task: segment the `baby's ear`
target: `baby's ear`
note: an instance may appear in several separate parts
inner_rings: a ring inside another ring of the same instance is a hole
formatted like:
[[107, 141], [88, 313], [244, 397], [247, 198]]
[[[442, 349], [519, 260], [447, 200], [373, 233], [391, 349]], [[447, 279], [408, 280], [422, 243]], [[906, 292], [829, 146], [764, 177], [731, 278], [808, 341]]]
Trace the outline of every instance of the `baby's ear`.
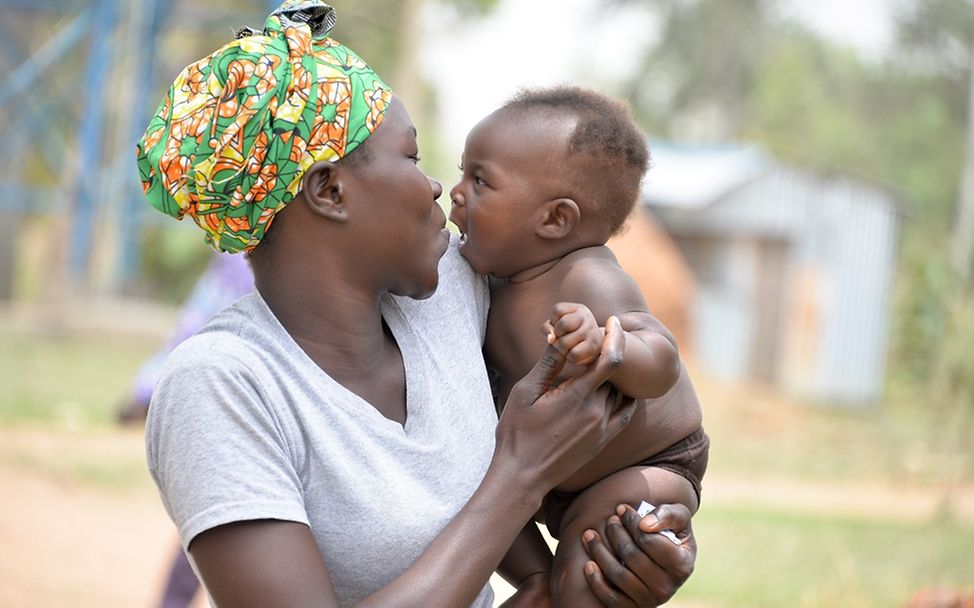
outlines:
[[580, 220], [580, 211], [578, 206], [572, 199], [566, 198], [551, 199], [544, 203], [539, 210], [535, 231], [538, 236], [545, 239], [560, 239], [570, 234]]

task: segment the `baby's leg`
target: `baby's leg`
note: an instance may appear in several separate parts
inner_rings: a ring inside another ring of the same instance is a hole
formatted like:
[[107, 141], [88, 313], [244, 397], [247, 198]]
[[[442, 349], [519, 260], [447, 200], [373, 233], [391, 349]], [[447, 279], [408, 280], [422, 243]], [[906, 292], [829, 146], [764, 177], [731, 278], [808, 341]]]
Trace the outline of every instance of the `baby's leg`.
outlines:
[[561, 607], [565, 608], [600, 607], [601, 603], [590, 590], [584, 575], [583, 566], [590, 559], [582, 544], [581, 538], [585, 530], [594, 529], [605, 539], [605, 523], [607, 518], [614, 513], [617, 505], [625, 503], [636, 507], [644, 500], [654, 505], [682, 503], [694, 513], [698, 506], [698, 499], [691, 483], [683, 477], [675, 473], [655, 467], [636, 466], [621, 470], [592, 485], [575, 498], [565, 512], [561, 520], [559, 535], [560, 540], [555, 554], [552, 573], [552, 597], [555, 608]]

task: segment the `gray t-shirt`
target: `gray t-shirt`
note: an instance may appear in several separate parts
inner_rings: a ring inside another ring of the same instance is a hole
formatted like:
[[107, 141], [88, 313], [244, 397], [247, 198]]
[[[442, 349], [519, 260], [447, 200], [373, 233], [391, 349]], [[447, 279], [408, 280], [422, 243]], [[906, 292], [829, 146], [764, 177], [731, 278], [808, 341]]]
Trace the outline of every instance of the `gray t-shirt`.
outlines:
[[[440, 286], [432, 298], [423, 301], [387, 296], [382, 301], [383, 316], [400, 346], [406, 374], [407, 419], [404, 427], [384, 417], [374, 407], [336, 382], [318, 367], [290, 337], [257, 292], [243, 297], [173, 351], [168, 359], [150, 407], [146, 431], [148, 465], [169, 514], [178, 527], [184, 548], [201, 532], [228, 522], [259, 519], [287, 520], [309, 525], [328, 567], [341, 605], [351, 605], [390, 582], [412, 564], [470, 497], [484, 476], [493, 452], [496, 419], [481, 351], [488, 307], [488, 288], [459, 255], [454, 242], [440, 263]], [[490, 607], [493, 595], [488, 584], [473, 606]]]

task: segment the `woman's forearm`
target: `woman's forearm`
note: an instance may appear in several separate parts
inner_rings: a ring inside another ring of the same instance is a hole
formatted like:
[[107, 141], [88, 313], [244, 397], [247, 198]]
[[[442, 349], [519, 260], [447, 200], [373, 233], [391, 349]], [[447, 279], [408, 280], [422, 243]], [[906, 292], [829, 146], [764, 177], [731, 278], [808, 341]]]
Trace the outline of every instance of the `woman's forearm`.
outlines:
[[364, 601], [361, 606], [381, 606], [426, 607], [434, 597], [436, 605], [467, 606], [473, 601], [524, 526], [539, 508], [545, 493], [597, 454], [629, 421], [635, 407], [632, 403], [609, 398], [609, 391], [602, 385], [624, 360], [624, 335], [617, 318], [607, 320], [605, 339], [598, 359], [581, 374], [557, 386], [552, 385], [566, 362], [556, 349], [550, 347], [528, 374], [511, 391], [496, 430], [494, 456], [481, 484], [458, 514], [441, 532], [416, 562], [390, 584]]
[[473, 602], [526, 524], [540, 506], [544, 492], [512, 463], [506, 464], [495, 458], [482, 483], [456, 517], [447, 525], [413, 565], [388, 585], [360, 603], [360, 607], [426, 607], [432, 604], [447, 606], [468, 606]]

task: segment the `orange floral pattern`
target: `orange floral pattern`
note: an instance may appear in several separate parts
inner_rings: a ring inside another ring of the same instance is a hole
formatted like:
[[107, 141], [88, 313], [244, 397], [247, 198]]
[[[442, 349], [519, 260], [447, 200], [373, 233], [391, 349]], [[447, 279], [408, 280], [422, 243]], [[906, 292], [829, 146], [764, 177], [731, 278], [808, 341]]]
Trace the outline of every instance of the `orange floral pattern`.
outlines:
[[391, 100], [391, 90], [358, 55], [326, 35], [334, 21], [333, 10], [319, 0], [287, 0], [265, 21], [265, 30], [229, 43], [211, 55], [185, 68], [171, 87], [137, 146], [138, 165], [144, 192], [151, 205], [179, 220], [188, 215], [205, 231], [207, 242], [217, 250], [232, 252], [249, 251], [258, 245], [274, 217], [298, 192], [305, 169], [318, 160], [338, 161], [360, 145], [378, 128]]

